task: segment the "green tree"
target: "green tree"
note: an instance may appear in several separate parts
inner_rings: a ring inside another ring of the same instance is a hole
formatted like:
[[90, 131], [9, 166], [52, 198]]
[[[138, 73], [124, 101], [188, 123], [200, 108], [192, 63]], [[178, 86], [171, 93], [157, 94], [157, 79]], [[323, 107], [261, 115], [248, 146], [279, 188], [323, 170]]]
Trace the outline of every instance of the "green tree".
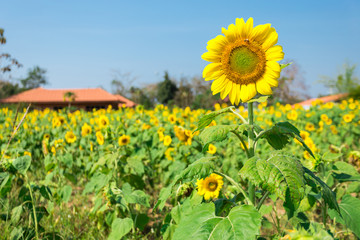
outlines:
[[355, 71], [356, 65], [351, 65], [347, 63], [345, 63], [343, 67], [343, 73], [340, 73], [336, 78], [326, 77], [326, 76], [322, 78], [319, 82], [323, 84], [329, 89], [332, 94], [339, 93], [350, 93], [355, 89], [360, 86], [360, 79], [353, 75], [355, 75]]
[[[5, 72], [10, 72], [14, 66], [17, 67], [21, 67], [22, 65], [14, 58], [12, 58], [10, 54], [6, 53], [1, 53], [0, 56], [0, 74], [7, 73]], [[4, 35], [4, 29], [0, 28], [0, 45], [2, 45], [6, 44], [7, 41]], [[1, 81], [4, 81], [2, 78]]]
[[21, 83], [23, 88], [26, 89], [31, 89], [41, 87], [39, 86], [48, 84], [45, 74], [46, 74], [46, 70], [43, 69], [38, 66], [33, 67], [35, 68], [29, 70], [28, 72], [28, 76], [25, 78], [20, 80], [20, 84]]
[[133, 76], [131, 72], [129, 72], [123, 73], [119, 71], [115, 71], [115, 73], [113, 79], [111, 83], [112, 93], [114, 94], [118, 94], [124, 97], [129, 98], [131, 97], [130, 90], [133, 85], [133, 84], [137, 79], [137, 77]]
[[71, 105], [71, 104], [74, 100], [75, 102], [76, 94], [74, 92], [68, 91], [66, 92], [65, 92], [63, 96], [64, 100], [64, 102], [68, 101], [68, 108], [70, 111]]
[[138, 104], [142, 105], [145, 107], [143, 108], [149, 109], [153, 107], [154, 107], [154, 103], [150, 97], [144, 92], [144, 90], [137, 87], [131, 87], [130, 90], [131, 96], [131, 100]]
[[161, 103], [163, 104], [167, 104], [171, 101], [174, 100], [176, 92], [178, 91], [178, 89], [175, 83], [172, 81], [170, 79], [167, 71], [165, 71], [164, 80], [158, 84], [157, 100]]
[[[10, 54], [6, 53], [0, 53], [0, 99], [3, 98], [19, 93], [22, 90], [17, 83], [13, 83], [9, 81], [9, 77], [5, 77], [5, 75], [3, 75], [12, 71], [13, 67], [21, 67], [22, 65], [14, 58], [12, 58]], [[0, 28], [0, 45], [2, 45], [6, 44], [6, 39], [4, 35], [4, 29]]]

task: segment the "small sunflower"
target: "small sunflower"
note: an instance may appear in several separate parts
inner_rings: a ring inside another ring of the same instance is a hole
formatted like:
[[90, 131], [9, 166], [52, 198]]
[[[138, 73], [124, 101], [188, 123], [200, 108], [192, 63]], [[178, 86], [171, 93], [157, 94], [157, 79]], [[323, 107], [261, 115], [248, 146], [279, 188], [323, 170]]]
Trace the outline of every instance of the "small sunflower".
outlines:
[[82, 126], [81, 131], [81, 135], [84, 136], [88, 136], [86, 135], [91, 134], [92, 130], [91, 126], [86, 123]]
[[31, 152], [25, 151], [24, 151], [23, 155], [26, 156], [26, 155], [31, 157], [32, 156]]
[[217, 149], [216, 146], [215, 146], [212, 144], [210, 144], [207, 152], [211, 154], [215, 154]]
[[223, 184], [223, 177], [214, 173], [213, 173], [208, 177], [207, 177], [204, 179], [197, 180], [197, 183], [196, 183], [199, 195], [203, 195], [205, 200], [216, 198], [219, 196], [220, 189], [222, 188]]
[[240, 100], [246, 102], [253, 98], [257, 93], [264, 95], [271, 95], [272, 91], [271, 87], [277, 87], [281, 69], [278, 62], [284, 58], [283, 48], [276, 44], [278, 40], [278, 35], [275, 30], [270, 24], [266, 24], [253, 27], [253, 19], [250, 17], [246, 23], [242, 19], [236, 19], [235, 25], [231, 24], [228, 29], [223, 28], [221, 32], [225, 35], [219, 35], [207, 43], [207, 52], [202, 55], [203, 59], [210, 62], [204, 69], [203, 74], [205, 81], [214, 80], [211, 87], [213, 95], [220, 93], [220, 97], [223, 99], [228, 95], [232, 104], [239, 104]]
[[122, 135], [121, 138], [120, 136], [118, 142], [120, 146], [128, 145], [130, 142], [130, 136], [126, 135]]
[[354, 114], [346, 114], [343, 116], [343, 120], [347, 123], [353, 122], [352, 121], [355, 116]]
[[104, 137], [100, 131], [99, 131], [95, 133], [97, 134], [96, 135], [97, 141], [99, 145], [103, 145], [104, 143]]
[[175, 149], [171, 147], [169, 148], [165, 151], [165, 155], [166, 157], [169, 161], [173, 161], [174, 159], [172, 155], [173, 152], [175, 152]]
[[164, 144], [165, 146], [169, 146], [171, 144], [172, 140], [172, 138], [168, 135], [167, 134], [164, 138]]
[[107, 116], [103, 115], [102, 114], [99, 118], [99, 119], [98, 123], [100, 128], [104, 128], [108, 126], [109, 124], [109, 120]]
[[65, 136], [65, 139], [67, 143], [72, 143], [76, 141], [76, 136], [72, 131], [68, 131]]

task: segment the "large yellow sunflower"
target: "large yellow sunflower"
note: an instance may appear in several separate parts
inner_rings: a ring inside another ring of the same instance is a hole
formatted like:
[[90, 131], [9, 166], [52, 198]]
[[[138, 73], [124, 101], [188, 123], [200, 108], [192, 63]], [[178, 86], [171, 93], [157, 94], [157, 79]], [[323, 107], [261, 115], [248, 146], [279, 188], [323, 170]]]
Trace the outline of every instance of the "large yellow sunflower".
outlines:
[[214, 95], [220, 93], [222, 100], [228, 95], [232, 104], [239, 104], [240, 100], [246, 102], [253, 98], [258, 93], [265, 95], [271, 95], [272, 91], [271, 87], [277, 87], [281, 69], [278, 62], [284, 58], [283, 48], [276, 44], [278, 40], [278, 35], [275, 30], [270, 24], [259, 25], [253, 28], [253, 19], [250, 17], [246, 23], [242, 19], [236, 19], [236, 23], [229, 25], [228, 29], [222, 28], [223, 35], [219, 35], [207, 43], [207, 52], [202, 55], [203, 59], [210, 62], [203, 71], [203, 76], [206, 81], [213, 80], [211, 88]]

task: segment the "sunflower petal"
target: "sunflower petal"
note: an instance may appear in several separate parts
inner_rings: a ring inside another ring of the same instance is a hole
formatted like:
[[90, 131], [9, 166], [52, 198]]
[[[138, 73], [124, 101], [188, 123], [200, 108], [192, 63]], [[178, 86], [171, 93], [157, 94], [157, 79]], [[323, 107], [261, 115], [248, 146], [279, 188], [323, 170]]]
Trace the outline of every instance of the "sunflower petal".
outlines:
[[265, 51], [266, 51], [271, 47], [277, 43], [278, 39], [278, 35], [274, 28], [271, 28], [266, 38], [266, 39], [262, 45], [262, 46], [264, 50]]
[[269, 77], [276, 79], [278, 79], [280, 76], [280, 72], [275, 71], [271, 68], [267, 66], [266, 65], [264, 76], [264, 78]]
[[222, 32], [226, 37], [229, 42], [234, 42], [237, 38], [239, 36], [239, 32], [238, 28], [233, 24], [230, 24], [228, 28], [229, 29], [222, 28]]
[[207, 46], [206, 48], [210, 51], [219, 52], [221, 55], [221, 53], [228, 42], [225, 36], [221, 35], [219, 35], [212, 39], [207, 42]]
[[271, 27], [271, 24], [265, 24], [263, 25], [259, 25], [254, 28], [251, 33], [249, 37], [250, 40], [253, 40], [261, 44], [264, 42], [265, 38], [268, 34], [269, 31]]
[[203, 78], [207, 78], [211, 77], [211, 75], [215, 72], [220, 70], [221, 68], [221, 63], [211, 63], [209, 64], [204, 68], [203, 73]]
[[268, 83], [265, 79], [262, 79], [256, 82], [256, 88], [259, 93], [263, 95], [271, 95], [272, 93], [271, 87], [270, 87]]
[[272, 61], [279, 61], [283, 59], [284, 57], [283, 49], [282, 46], [277, 45], [269, 48], [266, 52], [266, 59]]
[[280, 64], [278, 62], [274, 61], [267, 61], [266, 63], [266, 67], [268, 67], [272, 69], [272, 70], [276, 72], [280, 72], [281, 70]]
[[229, 81], [228, 81], [226, 85], [220, 94], [220, 98], [223, 99], [230, 93], [232, 86], [233, 82]]
[[220, 55], [216, 53], [211, 51], [212, 52], [206, 52], [201, 56], [202, 58], [203, 59], [210, 62], [220, 62], [221, 60], [221, 55]]
[[215, 71], [217, 72], [213, 72], [211, 75], [204, 79], [205, 81], [209, 81], [212, 80], [217, 79], [223, 75], [223, 71]]
[[256, 94], [256, 87], [254, 83], [251, 83], [247, 85], [242, 85], [241, 90], [241, 100], [244, 102], [246, 102], [253, 98]]
[[238, 84], [236, 86], [236, 95], [235, 104], [238, 105], [240, 103], [241, 97], [240, 98], [241, 94], [241, 86], [242, 85]]
[[266, 81], [270, 86], [271, 87], [278, 87], [278, 80], [270, 77], [264, 78]]
[[246, 39], [248, 39], [251, 34], [251, 33], [253, 29], [253, 18], [250, 17], [247, 21], [245, 25], [245, 26], [242, 37]]
[[213, 96], [214, 95], [222, 91], [226, 85], [227, 84], [226, 77], [227, 76], [223, 75], [221, 77], [213, 81], [211, 87], [211, 91], [213, 92]]
[[233, 85], [229, 95], [230, 102], [234, 105], [236, 100], [237, 88], [238, 84], [233, 83]]
[[233, 83], [232, 81], [228, 81], [227, 85], [225, 87], [222, 91], [220, 95], [221, 99], [224, 99], [230, 92], [232, 88]]

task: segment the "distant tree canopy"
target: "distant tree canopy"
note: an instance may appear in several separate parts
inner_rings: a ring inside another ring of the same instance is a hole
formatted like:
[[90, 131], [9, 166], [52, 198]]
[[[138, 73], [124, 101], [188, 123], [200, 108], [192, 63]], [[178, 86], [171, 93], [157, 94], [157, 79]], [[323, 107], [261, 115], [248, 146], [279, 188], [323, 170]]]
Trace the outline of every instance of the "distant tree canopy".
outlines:
[[46, 70], [43, 69], [38, 66], [36, 66], [34, 67], [28, 71], [28, 75], [26, 78], [22, 79], [20, 79], [20, 83], [21, 83], [23, 89], [31, 89], [40, 87], [40, 86], [48, 84], [45, 74], [46, 74]]
[[270, 104], [272, 103], [279, 102], [285, 104], [294, 104], [310, 97], [306, 94], [307, 87], [304, 82], [301, 74], [299, 65], [296, 63], [292, 63], [291, 65], [282, 70], [280, 77], [278, 80], [278, 87], [273, 88], [273, 94], [270, 100]]
[[[1, 98], [5, 98], [7, 97], [18, 93], [21, 92], [21, 87], [19, 87], [19, 84], [10, 82], [9, 79], [10, 77], [5, 73], [10, 73], [13, 69], [13, 67], [21, 67], [22, 65], [14, 58], [12, 58], [10, 54], [6, 53], [0, 52], [0, 100]], [[7, 41], [4, 35], [4, 29], [0, 28], [0, 45], [4, 45]]]
[[164, 104], [168, 104], [169, 102], [175, 98], [175, 95], [178, 89], [175, 83], [172, 81], [170, 79], [167, 71], [166, 70], [164, 77], [164, 81], [163, 81], [158, 84], [158, 88], [157, 99], [160, 103]]
[[135, 81], [136, 81], [137, 77], [134, 77], [131, 72], [129, 72], [123, 73], [119, 71], [115, 71], [115, 73], [112, 81], [111, 84], [112, 93], [114, 94], [118, 94], [125, 97], [129, 98], [131, 97], [130, 93], [130, 89]]
[[[0, 74], [6, 73], [11, 71], [13, 67], [21, 67], [22, 65], [14, 58], [12, 58], [10, 54], [1, 52], [0, 55]], [[7, 41], [4, 35], [4, 29], [0, 28], [0, 45], [2, 45], [6, 44]], [[4, 79], [0, 79], [2, 81], [4, 81]]]
[[347, 63], [345, 63], [343, 67], [343, 73], [340, 73], [336, 78], [326, 77], [326, 76], [322, 78], [319, 82], [323, 84], [329, 89], [332, 94], [341, 93], [351, 93], [360, 86], [360, 79], [353, 75], [355, 75], [356, 64], [351, 66]]

